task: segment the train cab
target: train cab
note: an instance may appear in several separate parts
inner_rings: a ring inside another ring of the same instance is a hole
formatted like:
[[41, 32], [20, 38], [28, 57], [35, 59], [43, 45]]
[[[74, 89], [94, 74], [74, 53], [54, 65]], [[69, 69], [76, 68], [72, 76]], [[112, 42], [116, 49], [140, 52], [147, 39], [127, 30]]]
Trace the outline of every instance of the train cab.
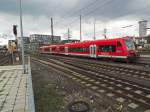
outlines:
[[135, 45], [133, 41], [133, 40], [128, 39], [124, 39], [124, 43], [126, 47], [127, 54], [127, 58], [131, 61], [132, 61], [136, 60], [139, 56], [137, 52], [136, 53]]

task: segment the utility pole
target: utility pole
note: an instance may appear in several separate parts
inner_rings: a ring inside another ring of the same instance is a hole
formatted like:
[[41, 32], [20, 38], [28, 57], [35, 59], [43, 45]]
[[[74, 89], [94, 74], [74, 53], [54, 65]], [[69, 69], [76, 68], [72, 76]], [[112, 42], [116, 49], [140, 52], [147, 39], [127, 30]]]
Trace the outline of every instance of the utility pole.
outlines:
[[70, 38], [70, 31], [68, 27], [68, 41]]
[[104, 32], [104, 36], [106, 40], [107, 38], [107, 29], [105, 27]]
[[81, 14], [80, 16], [80, 41], [82, 41], [82, 33], [81, 35], [82, 29], [81, 31], [82, 28], [81, 21], [82, 23], [81, 18]]
[[96, 38], [95, 34], [95, 30], [96, 20], [94, 18], [94, 35], [93, 39], [95, 40]]
[[23, 69], [24, 73], [23, 71], [24, 75], [26, 73], [25, 62], [24, 51], [24, 47], [23, 34], [23, 30], [22, 17], [22, 1], [20, 0], [20, 28], [21, 36], [22, 50], [22, 59]]
[[53, 18], [51, 18], [51, 32], [52, 44], [54, 39], [53, 36], [54, 38], [53, 33]]

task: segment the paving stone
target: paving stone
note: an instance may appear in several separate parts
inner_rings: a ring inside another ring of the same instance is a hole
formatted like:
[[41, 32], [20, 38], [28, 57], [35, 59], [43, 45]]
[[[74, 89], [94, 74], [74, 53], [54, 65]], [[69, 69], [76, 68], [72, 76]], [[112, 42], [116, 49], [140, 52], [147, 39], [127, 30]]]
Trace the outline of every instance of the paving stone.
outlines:
[[115, 100], [121, 103], [122, 103], [126, 100], [124, 98], [120, 97]]
[[134, 103], [130, 103], [128, 106], [133, 109], [137, 108], [139, 105]]
[[[22, 69], [22, 66], [15, 66], [1, 67], [0, 65], [0, 70], [3, 69], [4, 69], [4, 73], [0, 74], [1, 75], [0, 78], [0, 105], [1, 107], [3, 103], [4, 105], [1, 111], [2, 112], [24, 112], [24, 107], [26, 106], [25, 102], [26, 98], [26, 91], [27, 75], [22, 75], [22, 73], [23, 73], [21, 69]], [[15, 103], [15, 107], [16, 111], [13, 110], [14, 105]], [[21, 83], [20, 81], [21, 79]], [[17, 95], [17, 99], [16, 97]]]

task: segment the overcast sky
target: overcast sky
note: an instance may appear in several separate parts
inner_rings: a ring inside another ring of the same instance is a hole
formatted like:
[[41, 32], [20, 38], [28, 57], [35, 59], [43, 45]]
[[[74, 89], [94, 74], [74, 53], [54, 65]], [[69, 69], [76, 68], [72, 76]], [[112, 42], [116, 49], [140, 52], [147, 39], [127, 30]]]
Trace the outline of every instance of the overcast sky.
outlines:
[[[92, 39], [93, 35], [93, 23], [95, 19], [96, 21], [96, 33], [97, 39], [104, 38], [102, 37], [103, 33], [103, 28], [107, 28], [108, 37], [109, 36], [117, 36], [134, 35], [138, 35], [138, 21], [144, 19], [150, 20], [149, 14], [150, 10], [150, 0], [22, 0], [23, 8], [23, 22], [24, 34], [25, 36], [29, 36], [29, 34], [35, 33], [50, 34], [50, 18], [53, 17], [54, 21], [54, 34], [63, 36], [65, 39], [64, 35], [67, 31], [68, 27], [71, 30], [73, 38], [79, 39], [79, 15], [82, 15], [82, 31], [83, 39]], [[19, 27], [19, 0], [0, 0], [0, 34], [3, 34], [12, 35], [12, 25], [16, 23]], [[120, 28], [127, 25], [135, 25], [133, 26], [128, 28], [122, 29], [124, 28]]]

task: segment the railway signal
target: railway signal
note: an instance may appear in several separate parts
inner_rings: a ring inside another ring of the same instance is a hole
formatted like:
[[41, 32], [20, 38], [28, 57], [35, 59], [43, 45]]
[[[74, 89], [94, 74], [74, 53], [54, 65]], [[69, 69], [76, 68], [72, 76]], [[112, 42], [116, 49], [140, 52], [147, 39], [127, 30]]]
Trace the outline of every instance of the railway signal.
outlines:
[[17, 37], [17, 25], [13, 25], [13, 32], [16, 37]]

